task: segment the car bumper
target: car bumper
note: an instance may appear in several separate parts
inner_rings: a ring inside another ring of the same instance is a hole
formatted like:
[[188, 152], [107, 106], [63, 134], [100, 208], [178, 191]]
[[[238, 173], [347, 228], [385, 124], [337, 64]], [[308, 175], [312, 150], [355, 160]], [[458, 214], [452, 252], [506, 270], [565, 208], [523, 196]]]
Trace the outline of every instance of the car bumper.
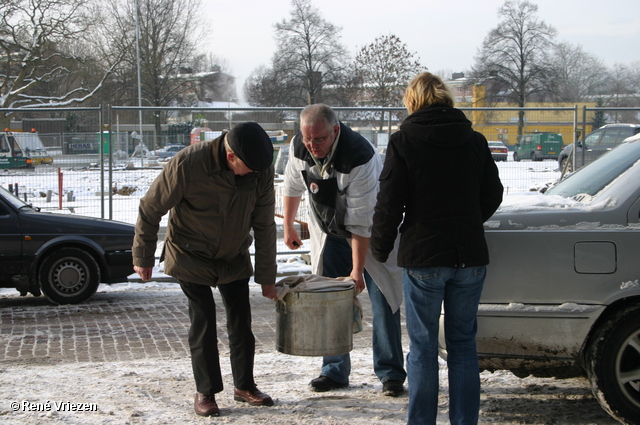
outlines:
[[105, 254], [107, 265], [106, 275], [103, 275], [101, 280], [105, 283], [110, 283], [125, 282], [130, 275], [134, 273], [133, 268], [132, 250], [127, 250], [125, 251], [119, 251], [109, 252]]
[[[570, 303], [555, 305], [542, 304], [538, 305], [512, 304], [480, 304], [478, 312], [477, 349], [481, 370], [517, 370], [526, 375], [531, 374], [542, 376], [575, 375], [581, 368], [580, 361], [581, 349], [593, 325], [606, 307], [602, 305], [593, 305]], [[439, 347], [440, 356], [446, 359], [446, 345], [444, 337], [444, 316], [441, 315], [440, 324]]]

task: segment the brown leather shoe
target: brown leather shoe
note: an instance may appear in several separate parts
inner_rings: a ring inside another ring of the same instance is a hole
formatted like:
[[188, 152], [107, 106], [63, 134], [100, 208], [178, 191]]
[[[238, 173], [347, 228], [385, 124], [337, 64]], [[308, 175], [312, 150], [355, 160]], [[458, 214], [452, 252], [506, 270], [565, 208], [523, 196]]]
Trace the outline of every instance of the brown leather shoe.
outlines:
[[215, 400], [214, 396], [207, 395], [197, 392], [195, 396], [194, 405], [195, 413], [201, 416], [219, 416], [219, 409]]
[[262, 392], [256, 388], [253, 390], [240, 390], [234, 387], [234, 400], [239, 401], [246, 402], [251, 405], [258, 406], [271, 406], [274, 404], [272, 398], [268, 395]]

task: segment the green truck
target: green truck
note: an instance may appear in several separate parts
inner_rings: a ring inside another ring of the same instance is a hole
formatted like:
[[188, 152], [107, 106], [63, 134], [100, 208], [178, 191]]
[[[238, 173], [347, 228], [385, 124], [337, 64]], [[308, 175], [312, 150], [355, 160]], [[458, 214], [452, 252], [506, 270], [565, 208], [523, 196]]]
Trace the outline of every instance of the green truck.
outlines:
[[557, 133], [545, 132], [539, 132], [520, 136], [516, 145], [515, 143], [513, 157], [514, 161], [519, 161], [523, 159], [530, 159], [533, 161], [541, 161], [545, 159], [552, 159], [557, 160], [560, 153], [564, 146], [562, 135]]
[[26, 133], [5, 131], [0, 133], [0, 169], [21, 168], [31, 167], [41, 164], [52, 164], [53, 159], [47, 152], [37, 133]]

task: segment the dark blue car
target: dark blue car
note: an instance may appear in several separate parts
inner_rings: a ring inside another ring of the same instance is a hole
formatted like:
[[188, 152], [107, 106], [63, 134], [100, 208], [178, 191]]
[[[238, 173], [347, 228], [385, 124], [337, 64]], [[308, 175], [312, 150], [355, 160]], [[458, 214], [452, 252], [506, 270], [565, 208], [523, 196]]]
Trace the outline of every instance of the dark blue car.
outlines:
[[24, 296], [30, 293], [37, 297], [43, 293], [52, 301], [59, 304], [80, 303], [90, 298], [96, 291], [100, 283], [125, 282], [133, 272], [131, 249], [134, 235], [134, 225], [95, 218], [41, 212], [0, 186], [0, 287], [15, 288]]

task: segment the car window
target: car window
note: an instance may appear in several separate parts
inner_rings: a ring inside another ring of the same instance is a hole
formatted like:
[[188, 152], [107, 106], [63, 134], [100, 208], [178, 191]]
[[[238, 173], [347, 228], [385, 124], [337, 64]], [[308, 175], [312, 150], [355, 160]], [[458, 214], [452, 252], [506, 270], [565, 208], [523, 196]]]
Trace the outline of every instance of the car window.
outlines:
[[587, 146], [595, 146], [602, 133], [602, 130], [598, 130], [593, 132], [587, 136], [585, 142]]
[[2, 135], [0, 135], [0, 152], [10, 152], [10, 147], [6, 138], [4, 134]]
[[545, 192], [545, 195], [556, 195], [581, 201], [596, 195], [620, 175], [640, 160], [640, 143], [625, 143], [614, 149], [596, 161], [582, 168], [557, 184]]
[[617, 129], [611, 129], [609, 130], [605, 130], [598, 144], [600, 146], [611, 146], [615, 144], [615, 133], [619, 132], [618, 131]]
[[10, 192], [4, 188], [0, 186], [0, 190], [3, 194], [3, 199], [4, 199], [8, 202], [13, 205], [17, 208], [20, 208], [26, 206], [27, 204], [25, 203]]
[[629, 133], [628, 129], [620, 128], [612, 128], [605, 130], [603, 135], [599, 142], [599, 146], [614, 146], [618, 144], [627, 137], [628, 137]]

